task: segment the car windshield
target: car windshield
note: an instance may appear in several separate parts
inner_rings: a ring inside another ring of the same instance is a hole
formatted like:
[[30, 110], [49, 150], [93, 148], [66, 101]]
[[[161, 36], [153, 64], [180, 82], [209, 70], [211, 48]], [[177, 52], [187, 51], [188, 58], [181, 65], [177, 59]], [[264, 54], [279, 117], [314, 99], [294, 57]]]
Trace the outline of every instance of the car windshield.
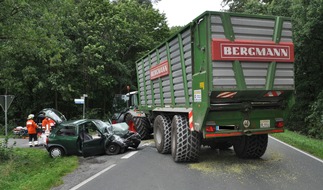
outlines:
[[112, 129], [112, 125], [108, 123], [104, 122], [100, 120], [95, 121], [96, 125], [97, 123], [98, 129], [101, 131], [99, 132], [106, 133], [113, 133]]

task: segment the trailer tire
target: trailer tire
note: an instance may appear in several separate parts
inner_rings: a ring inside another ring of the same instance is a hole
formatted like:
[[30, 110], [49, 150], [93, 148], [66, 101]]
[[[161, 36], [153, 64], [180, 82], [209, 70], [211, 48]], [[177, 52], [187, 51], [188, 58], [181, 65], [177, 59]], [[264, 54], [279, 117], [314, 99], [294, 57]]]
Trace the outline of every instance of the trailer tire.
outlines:
[[158, 115], [155, 120], [154, 123], [154, 139], [156, 147], [159, 153], [163, 154], [167, 154], [171, 153], [171, 121], [169, 117], [164, 115]]
[[150, 124], [148, 119], [143, 117], [138, 117], [134, 118], [134, 125], [137, 132], [138, 133], [141, 135], [141, 139], [148, 139], [150, 136]]
[[179, 115], [175, 115], [173, 118], [171, 126], [172, 127], [171, 134], [171, 150], [172, 156], [175, 162], [193, 162], [198, 161], [200, 146], [201, 141], [199, 133], [190, 131], [189, 127], [188, 126], [187, 117]]
[[241, 138], [238, 142], [234, 143], [234, 150], [237, 156], [241, 158], [245, 158], [250, 159], [260, 158], [265, 152], [267, 148], [268, 140], [268, 134], [265, 134], [263, 135], [243, 136], [239, 138]]

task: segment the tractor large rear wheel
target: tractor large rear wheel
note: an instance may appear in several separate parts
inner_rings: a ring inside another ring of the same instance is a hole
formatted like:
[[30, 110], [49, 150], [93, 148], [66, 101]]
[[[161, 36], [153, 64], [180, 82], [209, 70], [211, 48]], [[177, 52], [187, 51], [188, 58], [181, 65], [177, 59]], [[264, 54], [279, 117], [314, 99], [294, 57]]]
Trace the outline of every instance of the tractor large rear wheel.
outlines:
[[151, 126], [150, 128], [150, 123], [148, 119], [144, 117], [138, 117], [134, 118], [134, 126], [138, 134], [139, 133], [141, 135], [141, 139], [147, 139], [149, 138], [151, 133], [150, 134], [151, 129], [150, 131]]
[[237, 156], [241, 158], [247, 158], [251, 159], [260, 158], [265, 152], [267, 147], [268, 141], [268, 135], [266, 134], [262, 135], [244, 136], [240, 137], [240, 140], [234, 143], [234, 150]]
[[201, 139], [200, 138], [199, 133], [190, 131], [189, 127], [188, 126], [188, 122], [187, 117], [179, 115], [175, 115], [173, 118], [171, 126], [172, 127], [171, 136], [171, 150], [172, 156], [175, 162], [184, 162], [197, 161], [199, 156], [200, 146]]
[[158, 115], [155, 120], [154, 123], [154, 139], [156, 147], [159, 153], [166, 154], [171, 152], [171, 121], [169, 117], [167, 116], [162, 115]]

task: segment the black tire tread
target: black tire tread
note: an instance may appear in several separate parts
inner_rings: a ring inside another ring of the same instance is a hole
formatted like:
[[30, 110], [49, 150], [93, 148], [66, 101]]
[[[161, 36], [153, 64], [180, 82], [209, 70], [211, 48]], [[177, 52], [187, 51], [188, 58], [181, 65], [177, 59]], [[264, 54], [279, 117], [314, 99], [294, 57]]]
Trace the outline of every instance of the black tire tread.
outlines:
[[143, 117], [136, 117], [138, 118], [133, 118], [134, 123], [137, 133], [139, 133], [141, 135], [141, 139], [148, 139], [150, 136], [150, 132], [149, 134], [150, 128], [150, 124], [148, 119]]
[[173, 118], [172, 125], [172, 141], [174, 140], [177, 142], [171, 142], [176, 144], [172, 149], [172, 155], [175, 162], [193, 162], [198, 161], [201, 141], [198, 133], [190, 131], [189, 127], [188, 126], [188, 122], [187, 117], [179, 115], [175, 115]]
[[[163, 154], [167, 154], [171, 153], [171, 121], [169, 117], [167, 116], [162, 115], [158, 115], [155, 120], [154, 123], [154, 138], [156, 147], [159, 153]], [[159, 134], [162, 135], [162, 139], [160, 144], [158, 144], [156, 138], [158, 128], [160, 128], [160, 131], [164, 134]]]
[[241, 140], [237, 143], [234, 144], [234, 150], [237, 156], [241, 158], [253, 159], [260, 158], [265, 152], [267, 148], [268, 140], [268, 136], [266, 133], [265, 135], [261, 135], [245, 136], [241, 137]]

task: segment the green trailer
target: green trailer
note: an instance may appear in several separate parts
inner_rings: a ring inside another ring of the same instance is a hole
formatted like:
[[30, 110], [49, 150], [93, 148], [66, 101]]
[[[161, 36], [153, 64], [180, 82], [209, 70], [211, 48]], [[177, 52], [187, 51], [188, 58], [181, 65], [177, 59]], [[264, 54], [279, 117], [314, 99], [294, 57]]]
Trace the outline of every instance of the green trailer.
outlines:
[[[136, 66], [138, 86], [139, 107], [132, 115], [138, 128], [147, 128], [149, 122], [154, 132], [154, 139], [158, 152], [163, 154], [170, 153], [176, 162], [197, 161], [201, 145], [208, 145], [213, 148], [226, 149], [232, 146], [237, 156], [243, 158], [259, 158], [266, 152], [268, 138], [268, 134], [284, 132], [284, 122], [290, 99], [294, 90], [294, 48], [292, 38], [292, 27], [290, 18], [283, 17], [229, 13], [207, 11], [199, 16], [166, 41], [137, 61]], [[142, 122], [145, 126], [141, 127]]]

